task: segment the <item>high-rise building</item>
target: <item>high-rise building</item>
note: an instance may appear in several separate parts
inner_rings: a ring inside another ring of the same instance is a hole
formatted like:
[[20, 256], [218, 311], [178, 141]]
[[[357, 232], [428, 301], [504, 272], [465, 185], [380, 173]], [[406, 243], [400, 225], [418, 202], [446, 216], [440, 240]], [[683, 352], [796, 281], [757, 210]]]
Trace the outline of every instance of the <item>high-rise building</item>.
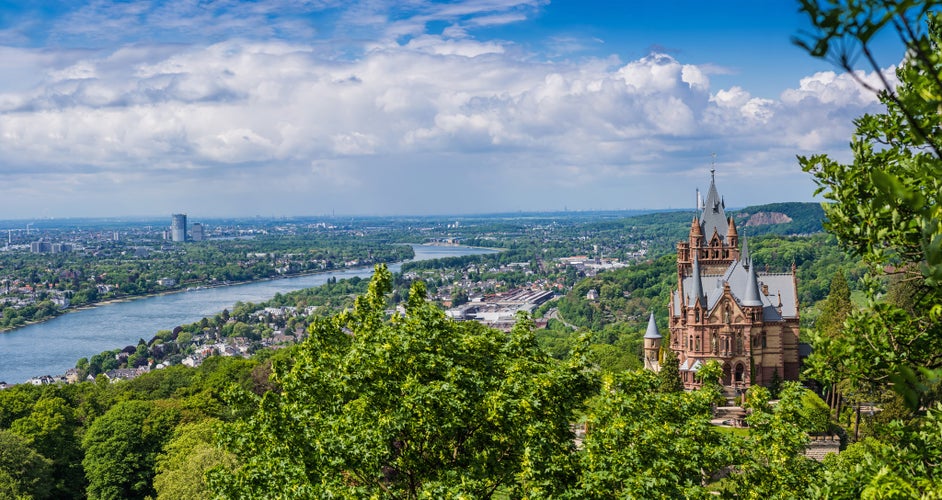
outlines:
[[[797, 380], [799, 375], [798, 337], [799, 323], [796, 271], [793, 265], [791, 273], [774, 273], [758, 272], [758, 266], [750, 256], [745, 238], [740, 240], [734, 219], [725, 215], [725, 205], [712, 180], [709, 190], [698, 217], [693, 217], [688, 240], [677, 244], [677, 287], [671, 294], [669, 309], [670, 348], [678, 354], [680, 374], [685, 387], [692, 388], [700, 386], [695, 374], [703, 363], [710, 360], [718, 361], [723, 369], [722, 382], [724, 386], [745, 389], [753, 385], [768, 385], [777, 379]], [[644, 340], [647, 357], [646, 365], [654, 365], [661, 339], [652, 320]]]
[[197, 222], [193, 224], [189, 236], [192, 241], [203, 241], [205, 238], [204, 228], [202, 224]]
[[52, 243], [45, 240], [41, 238], [41, 239], [30, 244], [30, 249], [32, 253], [48, 253], [52, 251]]
[[175, 242], [183, 242], [187, 240], [187, 218], [186, 214], [172, 214], [171, 233], [171, 239]]

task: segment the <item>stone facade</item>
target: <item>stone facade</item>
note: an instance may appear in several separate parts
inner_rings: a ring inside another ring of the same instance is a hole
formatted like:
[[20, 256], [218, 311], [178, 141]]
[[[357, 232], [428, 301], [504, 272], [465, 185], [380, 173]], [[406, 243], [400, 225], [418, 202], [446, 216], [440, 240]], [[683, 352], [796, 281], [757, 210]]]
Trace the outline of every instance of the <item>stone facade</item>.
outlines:
[[705, 361], [717, 360], [723, 368], [723, 386], [744, 390], [754, 384], [767, 385], [777, 377], [784, 380], [797, 380], [799, 373], [798, 344], [799, 319], [795, 267], [788, 273], [760, 273], [750, 257], [745, 237], [741, 242], [734, 220], [725, 214], [725, 205], [712, 180], [709, 191], [698, 217], [693, 217], [688, 240], [677, 244], [677, 288], [672, 291], [669, 307], [670, 348], [678, 354], [681, 377], [686, 388], [698, 387], [695, 374]]

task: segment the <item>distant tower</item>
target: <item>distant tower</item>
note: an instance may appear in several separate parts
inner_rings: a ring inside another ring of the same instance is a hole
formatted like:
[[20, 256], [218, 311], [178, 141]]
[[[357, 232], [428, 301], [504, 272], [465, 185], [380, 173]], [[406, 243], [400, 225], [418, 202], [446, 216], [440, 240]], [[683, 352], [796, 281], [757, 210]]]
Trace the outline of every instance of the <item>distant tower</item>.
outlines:
[[658, 373], [660, 369], [659, 360], [659, 355], [662, 338], [658, 331], [653, 313], [651, 313], [646, 332], [643, 338], [644, 362], [644, 368]]
[[184, 242], [187, 238], [187, 218], [186, 214], [172, 214], [171, 235], [173, 242]]
[[204, 228], [202, 224], [197, 222], [192, 225], [191, 231], [189, 235], [192, 241], [203, 241], [205, 238]]

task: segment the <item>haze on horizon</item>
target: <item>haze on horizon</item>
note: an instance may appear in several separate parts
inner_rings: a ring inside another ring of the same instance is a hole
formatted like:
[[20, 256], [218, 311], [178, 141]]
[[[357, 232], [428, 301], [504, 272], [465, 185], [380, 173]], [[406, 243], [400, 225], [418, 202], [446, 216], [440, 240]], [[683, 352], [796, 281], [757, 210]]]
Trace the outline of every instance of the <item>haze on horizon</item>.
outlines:
[[[457, 214], [533, 211], [693, 208], [696, 188], [707, 189], [714, 152], [717, 185], [734, 206], [812, 199], [813, 182], [798, 166], [794, 156], [824, 152], [845, 160], [855, 117], [881, 109], [875, 97], [825, 63], [811, 59], [789, 40], [807, 25], [792, 2], [730, 1], [719, 7], [691, 0], [672, 1], [665, 6], [541, 0], [429, 1], [209, 2], [139, 0], [24, 3], [0, 6], [0, 142], [0, 219], [155, 215], [185, 212], [203, 218], [239, 216]], [[902, 49], [890, 39], [877, 44], [888, 73], [902, 56]]]

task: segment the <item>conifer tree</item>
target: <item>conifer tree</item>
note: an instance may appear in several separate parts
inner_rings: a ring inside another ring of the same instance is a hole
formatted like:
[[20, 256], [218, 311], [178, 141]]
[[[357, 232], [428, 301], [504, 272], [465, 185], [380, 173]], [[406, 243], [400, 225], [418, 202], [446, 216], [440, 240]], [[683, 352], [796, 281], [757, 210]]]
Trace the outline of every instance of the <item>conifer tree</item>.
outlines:
[[658, 375], [659, 382], [658, 391], [662, 393], [678, 392], [683, 391], [683, 384], [679, 372], [679, 361], [675, 352], [672, 349], [668, 348], [665, 350]]

